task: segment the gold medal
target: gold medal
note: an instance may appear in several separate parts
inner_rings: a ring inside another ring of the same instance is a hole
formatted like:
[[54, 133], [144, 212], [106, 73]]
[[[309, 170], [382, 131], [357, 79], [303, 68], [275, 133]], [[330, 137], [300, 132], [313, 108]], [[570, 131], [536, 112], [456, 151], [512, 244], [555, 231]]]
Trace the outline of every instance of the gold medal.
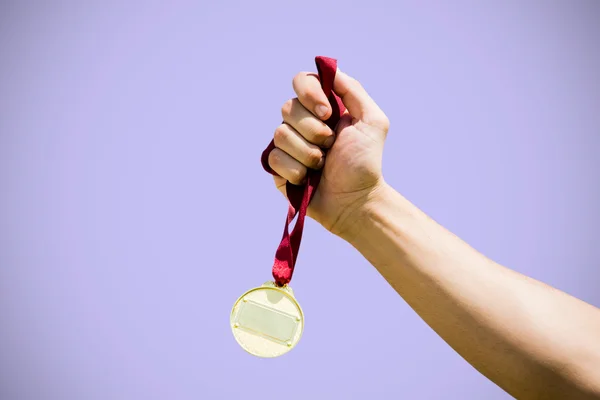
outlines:
[[304, 318], [302, 310], [295, 298], [292, 289], [288, 286], [279, 287], [273, 282], [267, 282], [263, 285], [250, 290], [243, 294], [234, 304], [230, 318], [230, 322], [234, 337], [238, 343], [244, 350], [253, 355], [266, 358], [278, 357], [288, 352], [297, 344], [301, 337], [304, 325]]
[[[305, 183], [301, 185], [286, 184], [286, 192], [289, 202], [287, 215], [282, 238], [275, 254], [272, 273], [275, 282], [268, 282], [261, 286], [246, 292], [234, 303], [230, 318], [230, 322], [234, 337], [241, 347], [252, 355], [269, 358], [281, 356], [294, 348], [300, 339], [304, 326], [304, 318], [303, 313], [289, 285], [296, 265], [296, 261], [300, 247], [304, 223], [310, 201], [315, 193], [321, 178], [321, 170], [308, 170]], [[332, 108], [332, 114], [325, 123], [334, 130], [346, 109], [340, 97], [336, 95], [333, 89], [337, 66], [337, 61], [331, 58], [319, 56], [315, 60], [322, 89]], [[278, 175], [269, 165], [269, 154], [276, 147], [273, 139], [261, 155], [261, 164], [267, 173]], [[296, 215], [297, 217], [292, 233], [288, 231]]]

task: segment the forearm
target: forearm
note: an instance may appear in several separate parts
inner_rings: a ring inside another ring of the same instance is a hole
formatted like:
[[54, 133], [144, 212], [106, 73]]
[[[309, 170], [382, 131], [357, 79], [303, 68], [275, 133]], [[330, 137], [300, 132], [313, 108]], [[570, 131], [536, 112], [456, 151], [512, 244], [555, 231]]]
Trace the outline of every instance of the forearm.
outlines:
[[501, 266], [488, 259], [432, 220], [392, 189], [384, 186], [356, 217], [356, 232], [349, 232], [345, 238], [366, 257], [405, 300], [446, 342], [484, 375], [518, 398], [585, 398], [586, 394], [600, 396], [600, 311], [595, 308], [564, 293]]

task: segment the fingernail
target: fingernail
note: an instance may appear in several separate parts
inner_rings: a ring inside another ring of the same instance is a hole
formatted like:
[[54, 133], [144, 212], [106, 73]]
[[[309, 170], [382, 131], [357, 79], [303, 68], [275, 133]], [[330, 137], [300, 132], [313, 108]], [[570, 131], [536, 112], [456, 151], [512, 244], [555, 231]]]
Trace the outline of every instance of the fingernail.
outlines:
[[325, 117], [329, 109], [327, 106], [321, 104], [316, 106], [316, 111], [315, 109], [317, 116], [319, 116], [321, 118]]
[[333, 144], [335, 140], [335, 136], [333, 135], [329, 137], [324, 141], [324, 145], [326, 148], [330, 148]]

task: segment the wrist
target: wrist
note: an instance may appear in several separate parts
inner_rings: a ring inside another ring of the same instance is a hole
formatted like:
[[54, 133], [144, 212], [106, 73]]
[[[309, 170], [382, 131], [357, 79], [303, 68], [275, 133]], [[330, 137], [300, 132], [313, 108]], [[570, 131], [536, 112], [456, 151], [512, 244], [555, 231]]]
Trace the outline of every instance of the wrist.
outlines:
[[371, 191], [364, 201], [349, 214], [344, 224], [344, 230], [340, 231], [337, 235], [358, 249], [368, 245], [376, 245], [382, 234], [381, 230], [385, 230], [390, 221], [401, 221], [401, 227], [397, 227], [403, 231], [410, 226], [426, 226], [429, 218], [415, 206], [394, 189], [383, 181], [378, 187]]
[[377, 213], [386, 208], [386, 205], [392, 203], [394, 195], [399, 196], [399, 194], [382, 179], [379, 183], [355, 200], [345, 211], [341, 216], [338, 222], [337, 227], [331, 230], [335, 235], [352, 244], [365, 234], [365, 231], [368, 230], [374, 220]]

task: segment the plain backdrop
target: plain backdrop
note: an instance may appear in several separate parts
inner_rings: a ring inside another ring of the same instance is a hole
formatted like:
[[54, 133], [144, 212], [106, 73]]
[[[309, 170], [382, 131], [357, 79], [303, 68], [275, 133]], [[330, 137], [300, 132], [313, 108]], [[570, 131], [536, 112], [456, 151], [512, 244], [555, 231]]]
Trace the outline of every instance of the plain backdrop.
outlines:
[[600, 307], [600, 284], [598, 235], [600, 194], [600, 4], [596, 1], [202, 1], [90, 1], [2, 2], [0, 6], [0, 398], [4, 400], [369, 399], [507, 399], [508, 395], [469, 366], [421, 320], [354, 249], [309, 220], [292, 285], [307, 317], [301, 344], [282, 358], [265, 361], [246, 354], [234, 341], [229, 325], [230, 308], [241, 293], [270, 279], [273, 256], [282, 231], [287, 205], [259, 164], [260, 154], [280, 121], [280, 106], [293, 95], [291, 80], [298, 71], [313, 71], [316, 54], [337, 58], [341, 69], [359, 79], [388, 115], [392, 122], [384, 157], [384, 177], [407, 198], [488, 257]]

